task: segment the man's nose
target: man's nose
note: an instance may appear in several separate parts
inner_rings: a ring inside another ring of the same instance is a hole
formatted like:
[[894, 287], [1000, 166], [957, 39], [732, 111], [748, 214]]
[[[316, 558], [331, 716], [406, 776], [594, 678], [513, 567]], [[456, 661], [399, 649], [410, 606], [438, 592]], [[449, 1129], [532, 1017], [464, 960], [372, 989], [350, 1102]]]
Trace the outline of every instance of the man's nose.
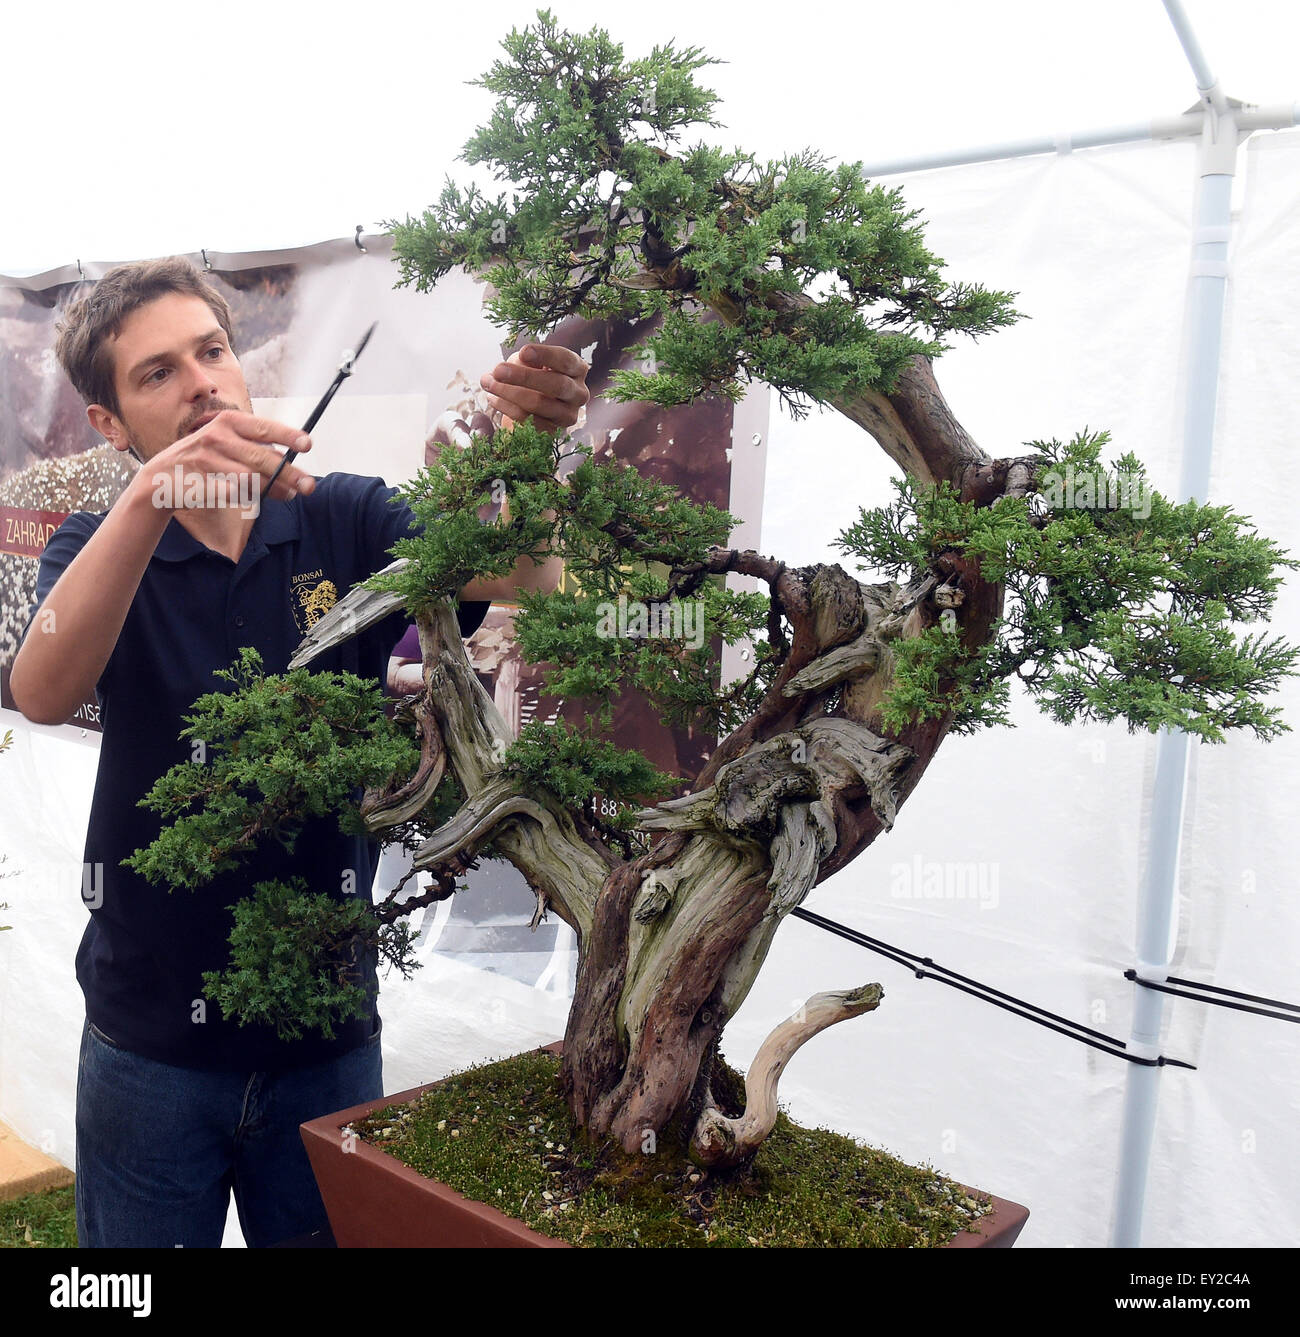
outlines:
[[211, 369], [198, 359], [191, 359], [186, 362], [184, 369], [186, 377], [186, 389], [189, 397], [205, 397], [214, 393], [217, 388], [217, 383], [211, 373]]

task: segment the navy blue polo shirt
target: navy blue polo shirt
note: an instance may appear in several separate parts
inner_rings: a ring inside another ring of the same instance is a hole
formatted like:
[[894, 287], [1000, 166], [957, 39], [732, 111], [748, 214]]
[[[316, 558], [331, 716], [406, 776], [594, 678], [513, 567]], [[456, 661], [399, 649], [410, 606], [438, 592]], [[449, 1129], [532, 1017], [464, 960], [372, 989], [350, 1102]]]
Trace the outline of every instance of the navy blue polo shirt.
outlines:
[[[241, 647], [255, 646], [268, 673], [283, 672], [308, 627], [339, 597], [391, 560], [389, 550], [398, 538], [419, 530], [409, 509], [381, 479], [335, 473], [319, 479], [313, 493], [284, 502], [264, 499], [238, 563], [204, 546], [173, 518], [159, 540], [96, 689], [103, 734], [84, 857], [90, 867], [91, 915], [75, 961], [89, 1021], [121, 1046], [144, 1056], [184, 1067], [230, 1070], [269, 1070], [325, 1061], [362, 1044], [379, 1027], [374, 957], [359, 964], [371, 1002], [369, 1017], [336, 1025], [333, 1041], [309, 1030], [297, 1041], [280, 1041], [273, 1026], [224, 1021], [219, 1004], [203, 999], [202, 973], [227, 967], [233, 905], [259, 881], [303, 876], [312, 890], [369, 901], [379, 845], [362, 837], [343, 835], [332, 817], [306, 821], [291, 855], [275, 841], [264, 842], [236, 869], [193, 891], [154, 886], [120, 861], [157, 837], [163, 818], [137, 802], [169, 767], [191, 759], [191, 743], [177, 737], [197, 696], [233, 688], [213, 671], [230, 667]], [[346, 671], [383, 683], [389, 656], [408, 623], [401, 611], [313, 661], [312, 670]], [[76, 512], [51, 537], [41, 557], [33, 615], [106, 513]], [[465, 602], [459, 609], [463, 635], [479, 626], [489, 605]]]

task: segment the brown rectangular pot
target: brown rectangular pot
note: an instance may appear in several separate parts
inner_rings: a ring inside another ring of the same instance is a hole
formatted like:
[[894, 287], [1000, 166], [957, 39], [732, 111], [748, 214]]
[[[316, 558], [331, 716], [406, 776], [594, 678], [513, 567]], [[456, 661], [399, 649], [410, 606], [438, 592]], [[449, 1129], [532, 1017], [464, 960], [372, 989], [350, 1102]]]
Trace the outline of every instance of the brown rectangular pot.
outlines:
[[[346, 1152], [342, 1128], [388, 1106], [412, 1101], [439, 1083], [431, 1083], [302, 1123], [301, 1132], [338, 1247], [343, 1248], [571, 1248], [569, 1243], [541, 1234], [491, 1206], [471, 1200], [446, 1185], [424, 1177], [390, 1155], [356, 1137]], [[1029, 1216], [1027, 1207], [968, 1189], [972, 1196], [990, 1196], [994, 1211], [977, 1223], [981, 1232], [962, 1231], [943, 1248], [1011, 1247]], [[559, 1053], [559, 1042], [545, 1047]]]

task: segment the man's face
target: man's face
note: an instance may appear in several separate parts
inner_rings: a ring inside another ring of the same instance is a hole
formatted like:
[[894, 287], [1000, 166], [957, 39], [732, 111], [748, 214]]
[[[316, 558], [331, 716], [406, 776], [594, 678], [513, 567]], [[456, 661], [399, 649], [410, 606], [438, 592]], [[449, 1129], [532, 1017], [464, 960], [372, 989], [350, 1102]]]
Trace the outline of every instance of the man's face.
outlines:
[[120, 409], [116, 416], [98, 405], [99, 415], [91, 413], [92, 424], [121, 450], [132, 446], [144, 461], [192, 432], [223, 409], [253, 411], [242, 372], [214, 312], [201, 297], [171, 292], [135, 310], [126, 320], [113, 343], [115, 383]]

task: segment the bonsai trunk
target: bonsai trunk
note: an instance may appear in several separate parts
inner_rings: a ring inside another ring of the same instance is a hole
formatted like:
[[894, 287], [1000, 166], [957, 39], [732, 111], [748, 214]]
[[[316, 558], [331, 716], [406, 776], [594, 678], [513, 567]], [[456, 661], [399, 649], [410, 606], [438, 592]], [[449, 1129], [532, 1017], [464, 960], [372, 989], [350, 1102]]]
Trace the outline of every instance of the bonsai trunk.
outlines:
[[[619, 857], [583, 817], [544, 792], [527, 793], [499, 762], [511, 732], [470, 668], [449, 606], [418, 616], [427, 690], [415, 713], [427, 765], [400, 795], [372, 795], [365, 809], [374, 828], [416, 810], [430, 797], [447, 761], [468, 797], [462, 809], [415, 852], [415, 866], [444, 874], [462, 869], [488, 841], [524, 873], [538, 897], [537, 919], [550, 908], [575, 929], [579, 940], [578, 982], [565, 1038], [562, 1079], [574, 1119], [595, 1134], [609, 1134], [630, 1152], [648, 1149], [677, 1120], [700, 1160], [736, 1162], [752, 1154], [770, 1127], [753, 1109], [737, 1121], [717, 1110], [709, 1091], [709, 1060], [722, 1029], [745, 999], [782, 919], [824, 878], [846, 865], [894, 822], [895, 813], [919, 781], [952, 722], [948, 713], [891, 734], [882, 723], [881, 703], [894, 681], [894, 644], [921, 634], [951, 610], [950, 627], [972, 653], [987, 640], [1002, 609], [1002, 593], [957, 553], [942, 554], [910, 584], [862, 584], [833, 564], [795, 570], [753, 552], [714, 548], [705, 564], [673, 573], [673, 593], [686, 596], [709, 575], [734, 571], [766, 582], [784, 657], [757, 711], [719, 745], [689, 794], [638, 813], [638, 828], [653, 834], [650, 852], [631, 862]], [[838, 406], [875, 435], [890, 455], [923, 483], [951, 480], [965, 499], [985, 506], [1003, 494], [1026, 492], [1033, 479], [1022, 461], [988, 459], [952, 419], [925, 361], [917, 358], [891, 396], [870, 392]], [[776, 1076], [795, 1048], [821, 1027], [877, 1006], [878, 985], [818, 998], [815, 1019], [799, 1013], [772, 1032], [751, 1105], [772, 1106]], [[294, 666], [393, 611], [395, 596], [357, 590], [317, 624]]]

